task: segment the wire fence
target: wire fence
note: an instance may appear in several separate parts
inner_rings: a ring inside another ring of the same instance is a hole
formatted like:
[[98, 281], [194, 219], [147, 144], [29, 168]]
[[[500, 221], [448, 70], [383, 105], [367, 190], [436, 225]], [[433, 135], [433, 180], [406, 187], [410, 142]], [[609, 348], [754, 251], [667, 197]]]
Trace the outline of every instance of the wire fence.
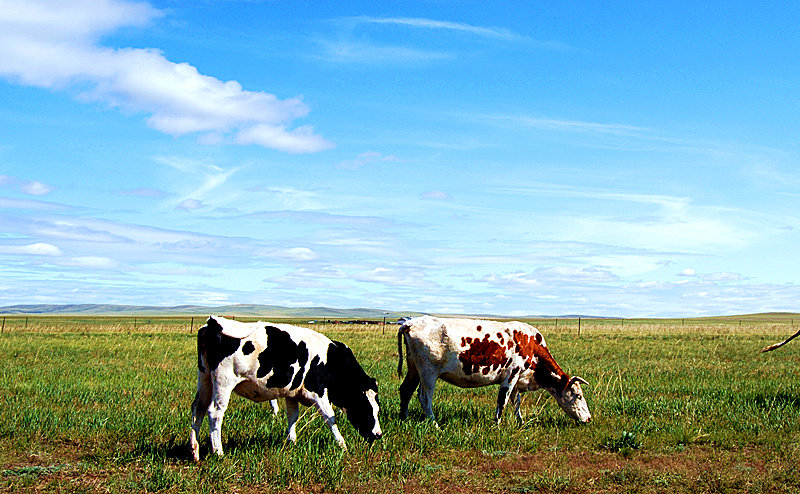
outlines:
[[[735, 317], [654, 319], [593, 318], [574, 317], [560, 318], [519, 318], [546, 333], [574, 333], [578, 336], [609, 332], [651, 332], [683, 330], [687, 332], [716, 330], [720, 332], [781, 332], [795, 330], [795, 316], [800, 327], [800, 314], [770, 314]], [[208, 315], [183, 316], [128, 315], [0, 315], [0, 334], [26, 332], [125, 332], [134, 333], [184, 332], [195, 333], [206, 321]], [[277, 323], [291, 323], [320, 330], [347, 331], [376, 331], [386, 334], [395, 334], [396, 320], [331, 319], [309, 320], [305, 318], [281, 319], [266, 317], [229, 315], [225, 316], [243, 322], [266, 320]]]

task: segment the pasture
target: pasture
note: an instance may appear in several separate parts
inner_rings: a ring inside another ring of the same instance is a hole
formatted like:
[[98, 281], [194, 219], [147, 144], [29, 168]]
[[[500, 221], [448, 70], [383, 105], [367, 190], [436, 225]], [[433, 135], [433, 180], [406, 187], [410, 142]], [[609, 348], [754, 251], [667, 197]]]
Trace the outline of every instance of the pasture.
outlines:
[[517, 424], [509, 406], [499, 427], [492, 420], [498, 388], [461, 389], [439, 382], [433, 402], [440, 430], [425, 421], [415, 396], [406, 422], [398, 421], [396, 326], [303, 324], [350, 345], [366, 371], [379, 380], [383, 439], [368, 446], [343, 417], [338, 421], [350, 451], [343, 453], [314, 409], [302, 408], [296, 445], [285, 445], [285, 415], [273, 417], [269, 406], [233, 396], [223, 427], [224, 459], [208, 455], [207, 421], [201, 441], [202, 462], [193, 464], [188, 449], [190, 409], [196, 387], [196, 330], [205, 319], [197, 315], [193, 328], [188, 318], [48, 317], [7, 317], [0, 337], [0, 492], [404, 492], [572, 492], [800, 492], [800, 339], [765, 355], [759, 349], [795, 333], [800, 321], [778, 315], [746, 318], [636, 321], [582, 321], [579, 335], [577, 321], [530, 321], [541, 330], [555, 358], [566, 372], [584, 377], [592, 384], [584, 387], [594, 421], [581, 427], [566, 417], [546, 391], [523, 394], [523, 424]]

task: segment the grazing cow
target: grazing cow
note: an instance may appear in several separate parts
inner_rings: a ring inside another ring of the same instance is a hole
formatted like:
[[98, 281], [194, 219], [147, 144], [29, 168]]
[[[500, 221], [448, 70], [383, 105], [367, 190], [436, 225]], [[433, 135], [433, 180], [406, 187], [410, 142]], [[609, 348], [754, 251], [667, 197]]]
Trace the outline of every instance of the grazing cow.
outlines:
[[526, 323], [462, 319], [448, 319], [423, 316], [406, 321], [400, 328], [398, 334], [398, 375], [402, 378], [403, 339], [406, 345], [408, 370], [400, 389], [400, 418], [405, 419], [408, 415], [408, 404], [415, 390], [419, 387], [418, 397], [425, 415], [435, 422], [432, 404], [435, 383], [439, 378], [458, 387], [467, 388], [500, 384], [495, 419], [499, 424], [502, 412], [509, 399], [515, 403], [515, 415], [521, 422], [520, 393], [543, 388], [550, 392], [569, 417], [581, 422], [590, 422], [591, 416], [580, 383], [589, 384], [580, 377], [571, 377], [564, 373], [551, 355], [540, 332]]
[[195, 461], [199, 460], [198, 434], [204, 418], [208, 413], [212, 451], [222, 456], [221, 431], [222, 421], [232, 391], [244, 397], [257, 402], [285, 398], [288, 427], [288, 441], [296, 442], [295, 424], [299, 415], [299, 403], [309, 406], [315, 405], [329, 427], [339, 445], [346, 450], [345, 441], [337, 427], [332, 404], [344, 410], [349, 420], [360, 434], [368, 441], [380, 438], [382, 434], [378, 418], [379, 407], [377, 381], [366, 374], [347, 345], [329, 339], [321, 334], [309, 329], [288, 325], [263, 322], [243, 323], [211, 315], [198, 333], [198, 378], [197, 393], [192, 406], [192, 426], [190, 444]]

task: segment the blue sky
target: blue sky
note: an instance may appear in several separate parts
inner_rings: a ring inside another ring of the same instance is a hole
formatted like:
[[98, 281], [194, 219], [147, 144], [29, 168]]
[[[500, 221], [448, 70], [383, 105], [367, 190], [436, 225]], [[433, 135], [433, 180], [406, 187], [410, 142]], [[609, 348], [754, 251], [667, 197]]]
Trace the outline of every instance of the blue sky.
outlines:
[[508, 315], [584, 314], [629, 317], [681, 317], [800, 310], [800, 173], [797, 148], [800, 110], [800, 13], [795, 3], [731, 2], [386, 2], [34, 0], [0, 0], [0, 305], [43, 303], [102, 303], [158, 305], [242, 303]]

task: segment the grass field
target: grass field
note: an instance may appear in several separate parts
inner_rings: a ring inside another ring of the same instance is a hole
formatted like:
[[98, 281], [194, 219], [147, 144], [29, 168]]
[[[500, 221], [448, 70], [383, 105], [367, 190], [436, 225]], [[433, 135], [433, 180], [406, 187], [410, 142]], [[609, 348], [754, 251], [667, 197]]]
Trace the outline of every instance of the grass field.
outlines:
[[[796, 332], [800, 314], [710, 319], [582, 321], [579, 336], [577, 320], [537, 321], [553, 354], [566, 372], [584, 377], [592, 384], [585, 388], [594, 421], [582, 427], [569, 420], [545, 392], [527, 393], [523, 399], [524, 424], [518, 425], [508, 409], [500, 427], [492, 422], [497, 387], [469, 390], [438, 384], [434, 404], [440, 430], [425, 421], [415, 398], [408, 421], [398, 421], [396, 326], [366, 325], [312, 325], [316, 329], [351, 346], [368, 373], [379, 380], [384, 438], [369, 447], [343, 417], [339, 425], [351, 450], [343, 454], [314, 410], [303, 408], [295, 446], [284, 444], [285, 416], [273, 417], [270, 408], [235, 396], [227, 412], [222, 436], [227, 455], [222, 460], [208, 454], [208, 441], [204, 431], [201, 464], [190, 462], [188, 447], [190, 408], [195, 389], [195, 334], [188, 318], [124, 318], [16, 317], [7, 319], [0, 340], [0, 492], [478, 492], [800, 492], [800, 383], [797, 379], [800, 356], [800, 340], [765, 355], [758, 350]], [[196, 317], [194, 331], [203, 322]]]

